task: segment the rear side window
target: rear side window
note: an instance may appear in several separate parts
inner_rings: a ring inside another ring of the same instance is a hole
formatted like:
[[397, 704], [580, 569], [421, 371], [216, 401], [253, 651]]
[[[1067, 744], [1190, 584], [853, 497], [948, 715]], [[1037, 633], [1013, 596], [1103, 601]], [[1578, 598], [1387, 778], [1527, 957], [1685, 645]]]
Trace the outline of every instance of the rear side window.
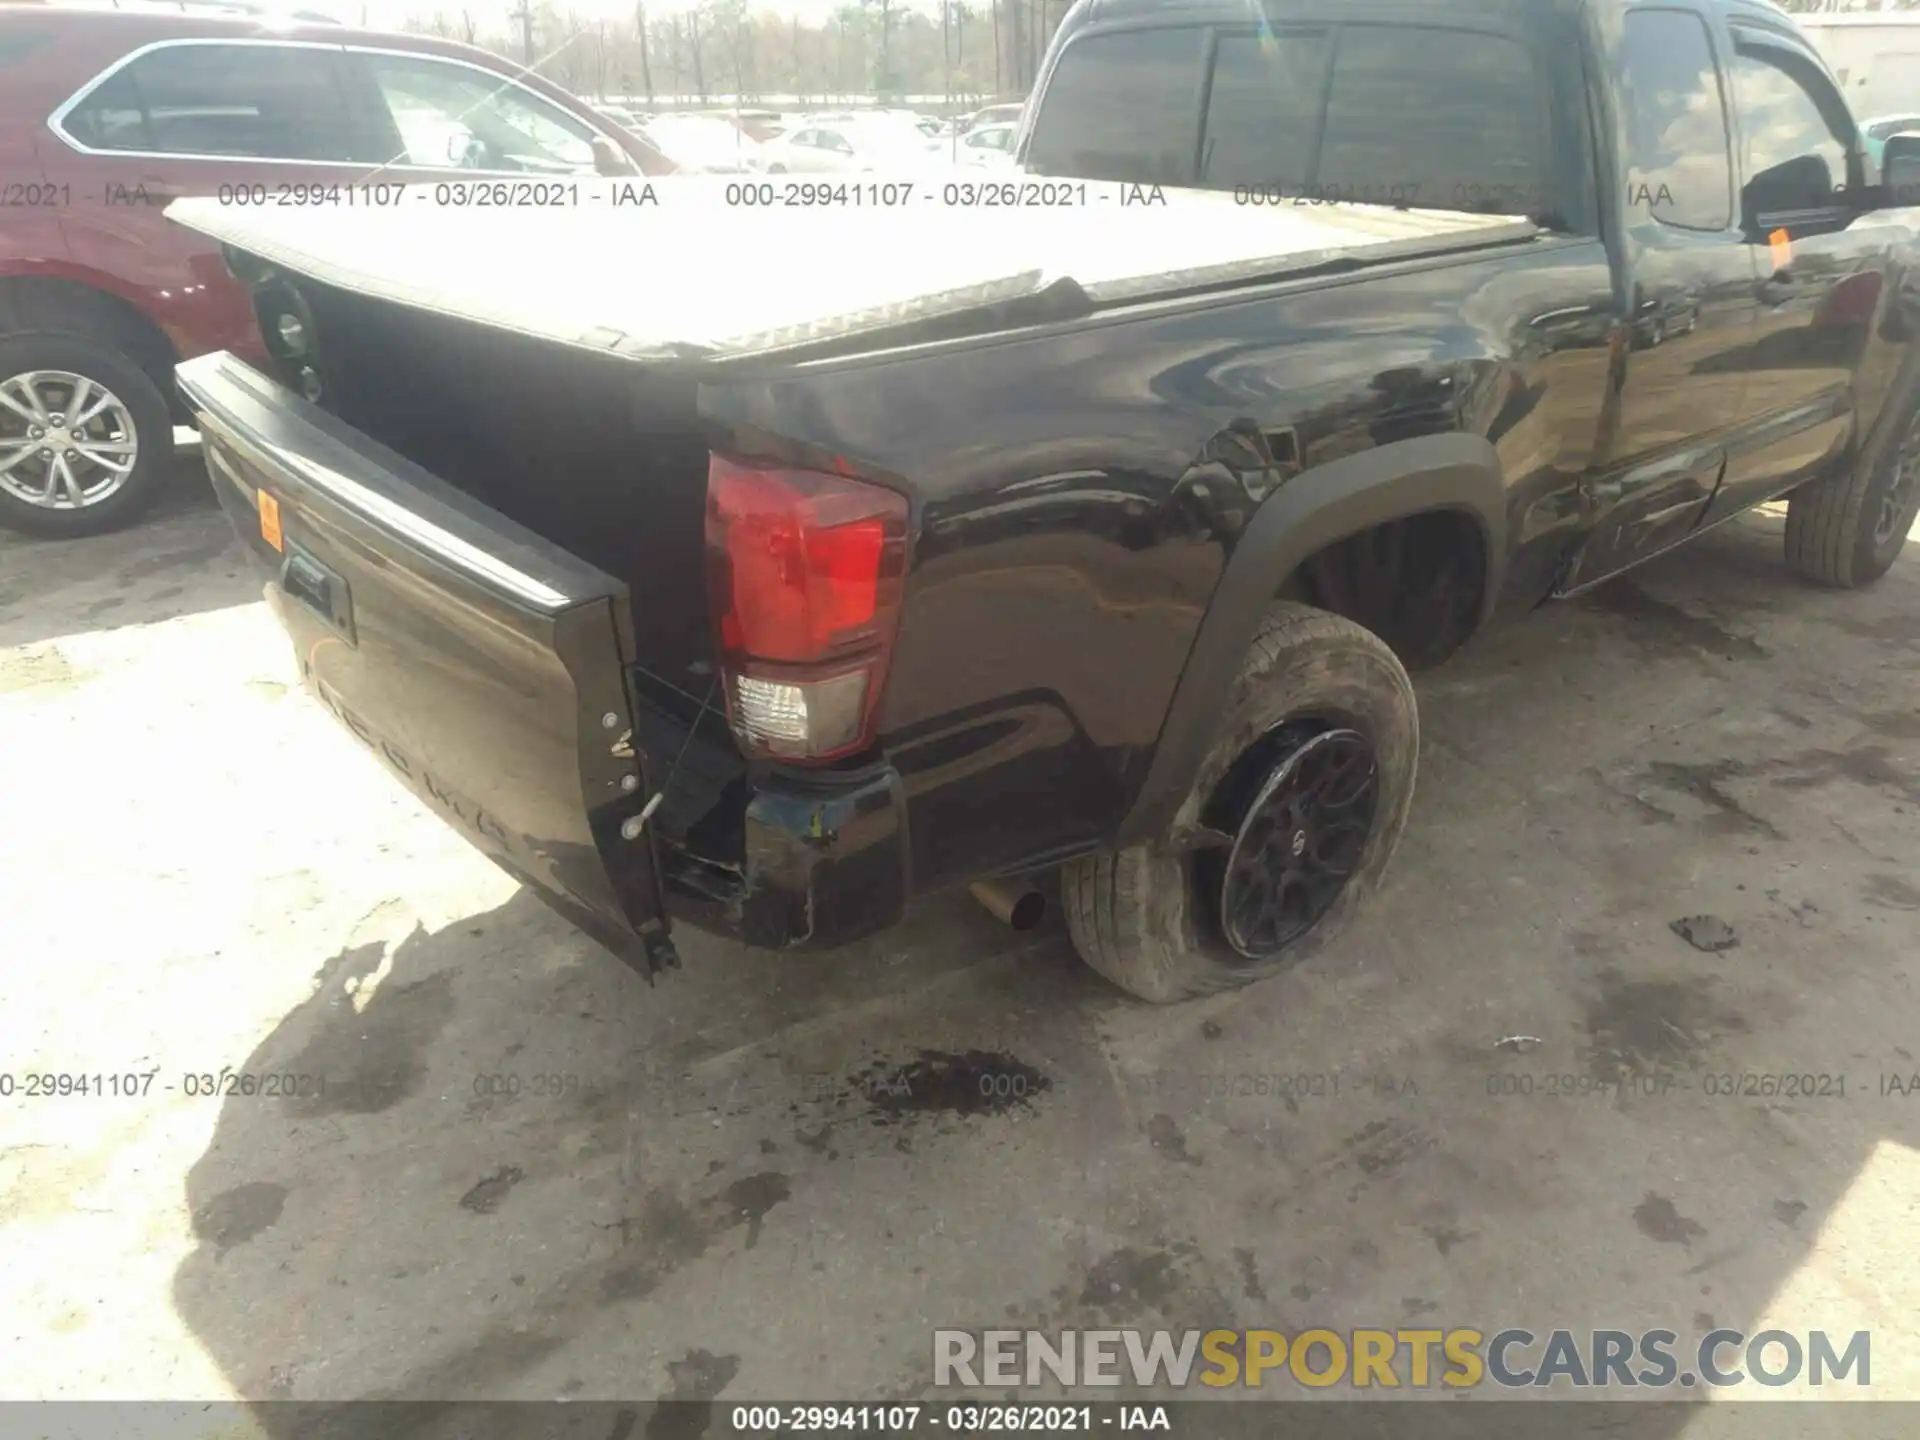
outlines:
[[1226, 33], [1219, 38], [1206, 111], [1201, 171], [1202, 185], [1219, 188], [1244, 185], [1285, 187], [1290, 193], [1305, 185], [1310, 176], [1319, 129], [1319, 116], [1328, 62], [1332, 52], [1331, 37], [1324, 33]]
[[339, 81], [336, 51], [279, 45], [185, 44], [167, 46], [141, 55], [92, 90], [64, 118], [64, 129], [82, 144], [101, 150], [302, 161], [349, 161], [364, 158]]
[[354, 57], [369, 70], [399, 139], [400, 153], [386, 159], [427, 168], [473, 168], [502, 172], [587, 173], [594, 172], [593, 132], [586, 124], [498, 74], [430, 58], [366, 52]]
[[1390, 198], [1422, 207], [1522, 215], [1553, 203], [1545, 167], [1550, 123], [1546, 89], [1527, 48], [1512, 39], [1486, 34], [1412, 26], [1355, 26], [1342, 29], [1334, 65], [1319, 166], [1313, 182], [1321, 193], [1363, 200]]
[[1197, 145], [1198, 112], [1206, 30], [1196, 27], [1175, 27], [1090, 35], [1070, 43], [1058, 61], [1038, 112], [1026, 159], [1029, 168], [1039, 173], [1109, 181], [1174, 184], [1191, 184]]
[[1669, 227], [1720, 232], [1730, 224], [1732, 176], [1726, 113], [1720, 78], [1703, 20], [1695, 13], [1673, 10], [1640, 10], [1628, 13], [1624, 23], [1620, 95], [1625, 133], [1626, 214], [1630, 223], [1647, 215]]
[[[1040, 173], [1114, 181], [1229, 188], [1254, 184], [1342, 199], [1522, 215], [1553, 204], [1548, 167], [1552, 118], [1548, 89], [1529, 49], [1508, 37], [1425, 26], [1357, 24], [1292, 31], [1221, 29], [1209, 71], [1209, 27], [1195, 26], [1094, 35], [1069, 44], [1040, 99], [1026, 163]], [[1206, 79], [1204, 117], [1198, 96]]]

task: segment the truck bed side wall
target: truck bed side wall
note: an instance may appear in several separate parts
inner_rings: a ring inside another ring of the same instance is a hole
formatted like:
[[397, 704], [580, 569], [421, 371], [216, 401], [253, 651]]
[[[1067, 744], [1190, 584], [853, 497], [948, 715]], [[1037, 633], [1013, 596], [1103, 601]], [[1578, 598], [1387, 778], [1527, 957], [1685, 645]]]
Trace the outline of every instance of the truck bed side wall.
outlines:
[[[1043, 328], [996, 342], [919, 348], [789, 370], [710, 389], [702, 405], [714, 421], [815, 446], [903, 479], [919, 497], [917, 539], [902, 631], [883, 705], [884, 742], [909, 791], [916, 890], [1040, 862], [1112, 841], [1138, 796], [1209, 605], [1252, 515], [1276, 481], [1376, 447], [1457, 433], [1486, 436], [1499, 467], [1482, 525], [1516, 546], [1504, 588], [1518, 601], [1541, 596], [1575, 530], [1574, 484], [1592, 455], [1606, 383], [1612, 304], [1608, 260], [1599, 240], [1561, 240], [1328, 281], [1306, 281], [1212, 304], [1141, 308], [1089, 326]], [[1245, 464], [1247, 431], [1295, 446], [1295, 464], [1270, 470]], [[1277, 592], [1292, 563], [1273, 546], [1271, 582]], [[1472, 504], [1460, 494], [1434, 494], [1432, 506]]]

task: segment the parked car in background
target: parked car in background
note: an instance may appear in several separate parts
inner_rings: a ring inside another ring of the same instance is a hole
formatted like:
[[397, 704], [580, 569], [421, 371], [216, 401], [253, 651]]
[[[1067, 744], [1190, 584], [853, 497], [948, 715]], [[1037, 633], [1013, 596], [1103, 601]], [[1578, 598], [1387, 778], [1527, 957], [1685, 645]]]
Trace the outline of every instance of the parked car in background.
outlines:
[[1860, 131], [1865, 150], [1877, 174], [1882, 164], [1886, 141], [1894, 135], [1904, 133], [1920, 133], [1920, 113], [1877, 117], [1860, 121]]
[[1000, 121], [979, 126], [953, 142], [952, 148], [958, 163], [971, 166], [996, 166], [1010, 164], [1018, 127], [1016, 121]]
[[736, 174], [757, 173], [765, 167], [764, 146], [727, 119], [706, 115], [670, 114], [658, 116], [644, 123], [640, 131], [683, 171], [714, 174]]
[[866, 173], [891, 170], [912, 171], [938, 164], [947, 150], [945, 143], [921, 135], [915, 127], [876, 117], [862, 117], [854, 119], [826, 121], [809, 119], [767, 146], [764, 169], [769, 173]]
[[641, 123], [637, 114], [624, 106], [596, 104], [590, 107], [601, 116], [612, 121], [630, 131], [638, 129]]
[[1025, 101], [989, 105], [963, 118], [960, 133], [964, 135], [985, 125], [1019, 121], [1025, 109]]
[[669, 173], [674, 167], [659, 150], [556, 86], [481, 49], [422, 35], [369, 32], [317, 20], [247, 13], [244, 6], [124, 2], [118, 10], [51, 4], [0, 4], [0, 301], [0, 523], [38, 533], [79, 536], [128, 521], [152, 498], [168, 471], [177, 409], [171, 371], [176, 362], [218, 348], [266, 359], [246, 289], [228, 276], [213, 243], [162, 218], [166, 202], [183, 195], [210, 195], [234, 206], [396, 204], [401, 182]]
[[779, 112], [765, 109], [738, 109], [719, 113], [715, 117], [724, 119], [742, 131], [751, 139], [763, 143], [779, 134], [785, 127], [785, 118]]

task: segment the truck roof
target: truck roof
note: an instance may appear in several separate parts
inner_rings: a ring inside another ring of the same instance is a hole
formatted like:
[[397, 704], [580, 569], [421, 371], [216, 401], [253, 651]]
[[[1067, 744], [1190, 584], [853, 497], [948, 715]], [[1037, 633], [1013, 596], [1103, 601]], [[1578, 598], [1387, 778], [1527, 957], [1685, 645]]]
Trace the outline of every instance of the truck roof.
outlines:
[[258, 210], [198, 199], [175, 200], [167, 216], [270, 264], [350, 291], [636, 360], [730, 360], [848, 340], [1051, 294], [1084, 309], [1277, 278], [1338, 264], [1378, 263], [1539, 237], [1537, 226], [1514, 217], [1352, 205], [1259, 207], [1218, 192], [1166, 190], [1162, 206], [1017, 209], [934, 208], [775, 210], [725, 207], [719, 189], [700, 180], [655, 181], [652, 187], [670, 197], [658, 208], [471, 209], [401, 206]]

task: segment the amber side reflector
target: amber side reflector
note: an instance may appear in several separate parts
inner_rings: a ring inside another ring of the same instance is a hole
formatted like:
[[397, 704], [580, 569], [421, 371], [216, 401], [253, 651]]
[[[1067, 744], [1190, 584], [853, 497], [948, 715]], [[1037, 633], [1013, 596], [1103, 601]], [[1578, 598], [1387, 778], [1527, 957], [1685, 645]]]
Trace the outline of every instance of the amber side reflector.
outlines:
[[277, 551], [283, 551], [284, 544], [280, 513], [276, 498], [261, 488], [257, 494], [260, 532], [267, 543]]

